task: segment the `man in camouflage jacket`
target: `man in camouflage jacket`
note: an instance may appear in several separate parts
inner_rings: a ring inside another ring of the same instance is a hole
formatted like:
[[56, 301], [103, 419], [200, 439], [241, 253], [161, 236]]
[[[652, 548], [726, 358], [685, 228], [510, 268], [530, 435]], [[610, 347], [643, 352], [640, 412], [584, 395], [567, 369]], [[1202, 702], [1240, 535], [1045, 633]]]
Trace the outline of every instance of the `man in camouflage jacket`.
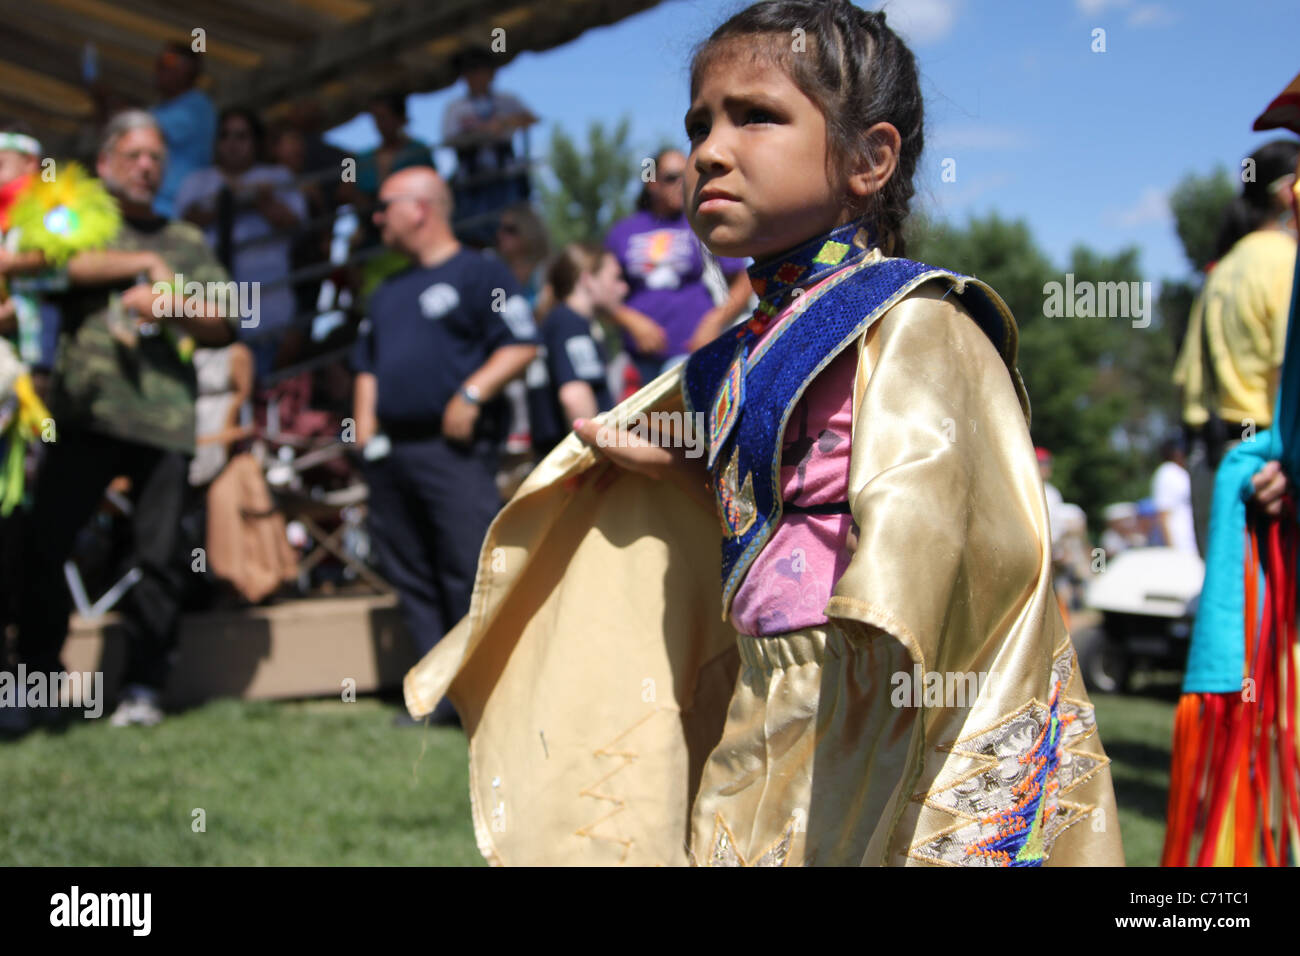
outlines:
[[35, 490], [26, 560], [28, 578], [19, 617], [19, 655], [29, 671], [57, 672], [71, 604], [62, 569], [77, 535], [95, 511], [109, 482], [121, 475], [130, 479], [135, 560], [143, 575], [127, 594], [121, 607], [129, 641], [123, 694], [113, 724], [156, 723], [161, 717], [159, 701], [176, 635], [184, 574], [189, 572], [189, 556], [178, 554], [179, 525], [186, 498], [188, 462], [195, 449], [195, 373], [188, 356], [191, 345], [219, 346], [232, 342], [240, 315], [212, 298], [228, 278], [195, 226], [158, 217], [152, 210], [167, 156], [159, 127], [148, 113], [132, 111], [116, 116], [107, 126], [97, 161], [97, 173], [119, 202], [123, 219], [122, 231], [106, 250], [78, 254], [67, 264], [69, 290], [59, 301], [62, 323], [49, 401], [53, 421], [44, 437], [49, 444]]

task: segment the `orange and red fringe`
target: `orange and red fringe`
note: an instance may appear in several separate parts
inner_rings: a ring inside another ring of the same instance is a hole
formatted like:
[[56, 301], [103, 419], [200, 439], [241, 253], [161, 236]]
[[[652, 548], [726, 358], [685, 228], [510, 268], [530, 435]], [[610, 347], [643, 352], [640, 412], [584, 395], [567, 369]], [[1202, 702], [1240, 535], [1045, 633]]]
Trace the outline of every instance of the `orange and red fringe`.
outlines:
[[[1176, 710], [1166, 835], [1161, 866], [1280, 866], [1300, 863], [1300, 755], [1297, 750], [1295, 662], [1296, 566], [1297, 532], [1293, 513], [1281, 519], [1254, 521], [1248, 530], [1245, 569], [1245, 648], [1246, 676], [1241, 693], [1191, 693], [1183, 695]], [[1259, 612], [1258, 579], [1262, 563], [1264, 584], [1263, 609]]]

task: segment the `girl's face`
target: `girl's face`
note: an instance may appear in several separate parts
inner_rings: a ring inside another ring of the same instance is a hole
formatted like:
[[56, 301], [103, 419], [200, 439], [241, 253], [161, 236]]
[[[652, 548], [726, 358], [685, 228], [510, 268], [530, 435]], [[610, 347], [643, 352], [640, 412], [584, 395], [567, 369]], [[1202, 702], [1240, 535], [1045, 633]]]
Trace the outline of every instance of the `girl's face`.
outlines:
[[827, 179], [826, 121], [818, 108], [781, 69], [735, 58], [719, 60], [705, 73], [684, 122], [692, 148], [686, 165], [686, 213], [693, 230], [715, 255], [760, 258], [780, 252], [849, 220], [842, 194]]
[[629, 289], [623, 277], [622, 268], [617, 258], [611, 254], [607, 254], [602, 257], [599, 267], [595, 271], [582, 276], [581, 281], [586, 284], [593, 303], [600, 307], [611, 310], [624, 300]]

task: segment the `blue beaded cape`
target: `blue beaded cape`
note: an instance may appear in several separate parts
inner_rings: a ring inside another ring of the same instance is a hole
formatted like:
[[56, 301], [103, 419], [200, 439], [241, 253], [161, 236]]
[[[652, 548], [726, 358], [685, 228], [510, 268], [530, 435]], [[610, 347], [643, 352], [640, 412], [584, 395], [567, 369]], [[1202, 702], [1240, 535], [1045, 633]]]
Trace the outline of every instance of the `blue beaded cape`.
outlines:
[[750, 354], [751, 339], [741, 327], [730, 329], [689, 358], [681, 384], [687, 413], [703, 412], [707, 423], [709, 474], [722, 525], [722, 619], [728, 618], [732, 599], [752, 561], [768, 541], [782, 515], [780, 480], [781, 441], [790, 415], [809, 384], [842, 351], [860, 338], [886, 311], [926, 282], [940, 282], [956, 295], [1013, 370], [1016, 334], [1011, 312], [996, 292], [978, 279], [903, 258], [865, 259], [833, 272], [819, 288], [800, 297], [790, 317]]

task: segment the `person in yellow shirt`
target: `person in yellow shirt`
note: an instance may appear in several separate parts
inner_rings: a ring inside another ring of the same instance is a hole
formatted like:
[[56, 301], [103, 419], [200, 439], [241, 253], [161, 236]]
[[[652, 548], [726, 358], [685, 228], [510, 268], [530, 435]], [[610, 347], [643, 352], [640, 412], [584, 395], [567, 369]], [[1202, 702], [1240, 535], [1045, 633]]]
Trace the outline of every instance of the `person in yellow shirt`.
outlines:
[[1174, 382], [1183, 389], [1183, 419], [1193, 437], [1189, 463], [1197, 540], [1204, 554], [1215, 471], [1223, 454], [1244, 438], [1271, 425], [1284, 348], [1297, 243], [1297, 221], [1290, 197], [1300, 152], [1300, 141], [1278, 140], [1266, 144], [1249, 157], [1254, 174], [1226, 212], [1217, 243], [1220, 258], [1208, 268], [1205, 283], [1192, 308], [1187, 333], [1174, 370]]

